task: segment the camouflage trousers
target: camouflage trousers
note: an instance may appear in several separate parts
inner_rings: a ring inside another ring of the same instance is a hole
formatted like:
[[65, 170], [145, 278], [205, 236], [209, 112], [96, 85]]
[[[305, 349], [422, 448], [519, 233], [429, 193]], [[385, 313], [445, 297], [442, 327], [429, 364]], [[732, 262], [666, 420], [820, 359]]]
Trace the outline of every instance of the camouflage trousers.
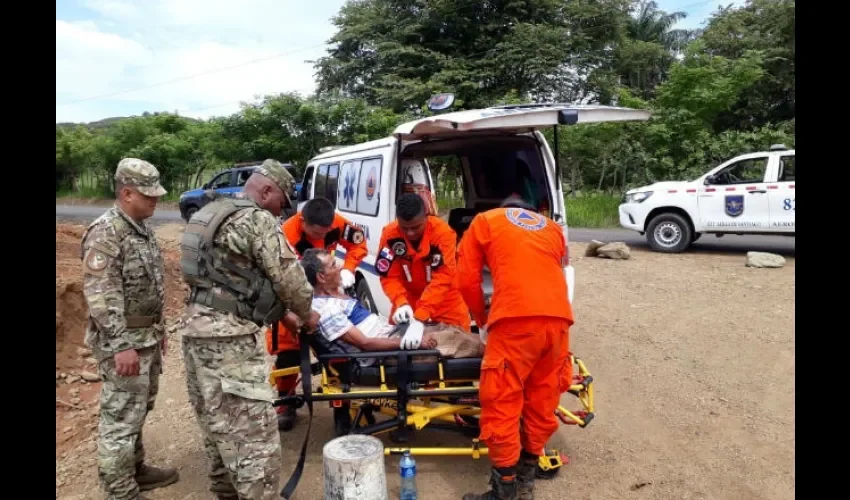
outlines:
[[139, 361], [139, 374], [135, 376], [121, 376], [116, 373], [114, 358], [110, 357], [102, 360], [97, 367], [103, 381], [100, 394], [100, 405], [98, 451], [99, 477], [109, 500], [137, 499], [139, 488], [135, 479], [136, 467], [144, 462], [145, 454], [142, 437], [142, 430], [148, 413], [153, 409], [159, 386], [159, 378], [162, 371], [162, 356], [161, 345], [157, 345], [137, 350]]
[[273, 389], [268, 381], [269, 365], [261, 338], [258, 334], [232, 337], [205, 338], [183, 337], [183, 350], [189, 398], [193, 406], [202, 432], [212, 485], [210, 489], [221, 498], [260, 500], [278, 499], [278, 489], [281, 466], [281, 451], [275, 411], [271, 403], [274, 397]]

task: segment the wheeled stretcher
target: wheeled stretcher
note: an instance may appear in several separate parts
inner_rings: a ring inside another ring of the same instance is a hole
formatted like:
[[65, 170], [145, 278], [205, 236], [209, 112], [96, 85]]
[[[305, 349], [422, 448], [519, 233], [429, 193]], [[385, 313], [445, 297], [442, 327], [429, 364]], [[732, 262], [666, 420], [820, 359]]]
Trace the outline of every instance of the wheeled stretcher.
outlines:
[[[376, 435], [386, 433], [397, 447], [385, 447], [384, 455], [401, 454], [408, 450], [412, 455], [448, 456], [468, 456], [477, 459], [488, 454], [486, 446], [478, 441], [480, 406], [478, 399], [478, 383], [482, 358], [443, 358], [438, 350], [416, 350], [345, 352], [337, 342], [328, 342], [318, 331], [315, 335], [300, 334], [301, 366], [272, 370], [269, 381], [274, 385], [278, 377], [300, 374], [302, 391], [278, 399], [273, 405], [290, 405], [300, 408], [307, 403], [312, 420], [312, 403], [327, 402], [333, 410], [335, 435], [360, 434]], [[571, 362], [577, 367], [569, 393], [578, 399], [581, 409], [572, 411], [560, 405], [554, 414], [565, 425], [587, 426], [594, 418], [593, 379], [583, 362], [571, 354]], [[457, 431], [471, 439], [470, 447], [404, 447], [413, 433], [426, 427]], [[538, 478], [553, 478], [565, 462], [565, 457], [556, 450], [546, 450], [538, 465]], [[301, 474], [308, 436], [306, 435], [296, 470], [281, 494], [286, 499], [292, 494]], [[357, 358], [372, 358], [376, 360], [370, 367], [361, 366]], [[319, 387], [314, 391], [311, 377], [319, 375]], [[318, 361], [311, 362], [310, 350]]]

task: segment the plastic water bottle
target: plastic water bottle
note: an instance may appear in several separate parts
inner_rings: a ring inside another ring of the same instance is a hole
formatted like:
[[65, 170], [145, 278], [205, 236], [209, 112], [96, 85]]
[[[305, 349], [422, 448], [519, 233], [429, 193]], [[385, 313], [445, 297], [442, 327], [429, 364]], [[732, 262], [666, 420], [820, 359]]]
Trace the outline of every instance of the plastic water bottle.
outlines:
[[417, 500], [417, 491], [415, 478], [416, 474], [416, 464], [415, 459], [411, 456], [409, 451], [405, 451], [399, 465], [401, 479], [400, 500]]

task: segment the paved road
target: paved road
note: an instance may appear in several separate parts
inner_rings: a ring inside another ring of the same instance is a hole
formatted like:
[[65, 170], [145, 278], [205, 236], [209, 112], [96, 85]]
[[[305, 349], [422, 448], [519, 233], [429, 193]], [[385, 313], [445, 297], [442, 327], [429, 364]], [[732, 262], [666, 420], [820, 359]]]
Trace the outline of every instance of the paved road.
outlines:
[[[745, 236], [729, 235], [719, 238], [712, 235], [705, 235], [695, 243], [689, 251], [697, 252], [728, 253], [739, 253], [749, 251], [760, 251], [777, 253], [786, 256], [795, 256], [795, 238], [778, 236]], [[607, 242], [614, 241], [622, 241], [631, 247], [640, 248], [648, 248], [645, 237], [631, 231], [618, 229], [592, 229], [570, 228], [569, 233], [570, 241], [581, 242], [588, 242], [594, 239]], [[72, 205], [56, 205], [56, 215], [57, 221], [88, 223], [102, 213], [106, 207], [98, 206]], [[158, 209], [153, 216], [154, 222], [164, 223], [182, 221], [179, 211]]]

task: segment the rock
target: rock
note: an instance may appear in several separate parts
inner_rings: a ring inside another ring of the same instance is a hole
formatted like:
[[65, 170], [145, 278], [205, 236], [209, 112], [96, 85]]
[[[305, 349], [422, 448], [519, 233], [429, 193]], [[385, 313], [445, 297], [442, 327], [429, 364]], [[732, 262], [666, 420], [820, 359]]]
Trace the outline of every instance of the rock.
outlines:
[[63, 429], [63, 433], [68, 433], [72, 431], [74, 427], [68, 426], [64, 428]]
[[630, 248], [623, 242], [612, 242], [602, 246], [597, 249], [597, 256], [607, 258], [621, 260], [630, 259]]
[[100, 381], [100, 379], [99, 375], [86, 371], [85, 371], [81, 373], [81, 375], [82, 379], [88, 382], [95, 382]]
[[56, 378], [57, 382], [61, 377], [62, 379], [62, 373], [57, 372], [56, 374]]
[[88, 357], [92, 355], [92, 351], [90, 349], [82, 347], [78, 347], [77, 350], [77, 354], [82, 357]]
[[80, 379], [81, 378], [75, 375], [69, 375], [65, 380], [67, 384], [72, 384], [79, 381]]
[[80, 392], [79, 388], [73, 388], [69, 391], [69, 395], [72, 397], [78, 397], [80, 393]]
[[751, 251], [747, 253], [746, 266], [748, 267], [763, 268], [782, 268], [785, 264], [785, 259], [780, 255], [771, 253]]
[[61, 379], [65, 379], [67, 378], [67, 374], [63, 372], [60, 372], [59, 376]]
[[605, 243], [597, 240], [592, 240], [589, 244], [585, 251], [584, 255], [588, 257], [597, 257], [597, 250], [601, 247], [605, 245]]
[[87, 365], [92, 365], [92, 366], [97, 364], [97, 360], [95, 358], [91, 357], [87, 357], [84, 361]]

